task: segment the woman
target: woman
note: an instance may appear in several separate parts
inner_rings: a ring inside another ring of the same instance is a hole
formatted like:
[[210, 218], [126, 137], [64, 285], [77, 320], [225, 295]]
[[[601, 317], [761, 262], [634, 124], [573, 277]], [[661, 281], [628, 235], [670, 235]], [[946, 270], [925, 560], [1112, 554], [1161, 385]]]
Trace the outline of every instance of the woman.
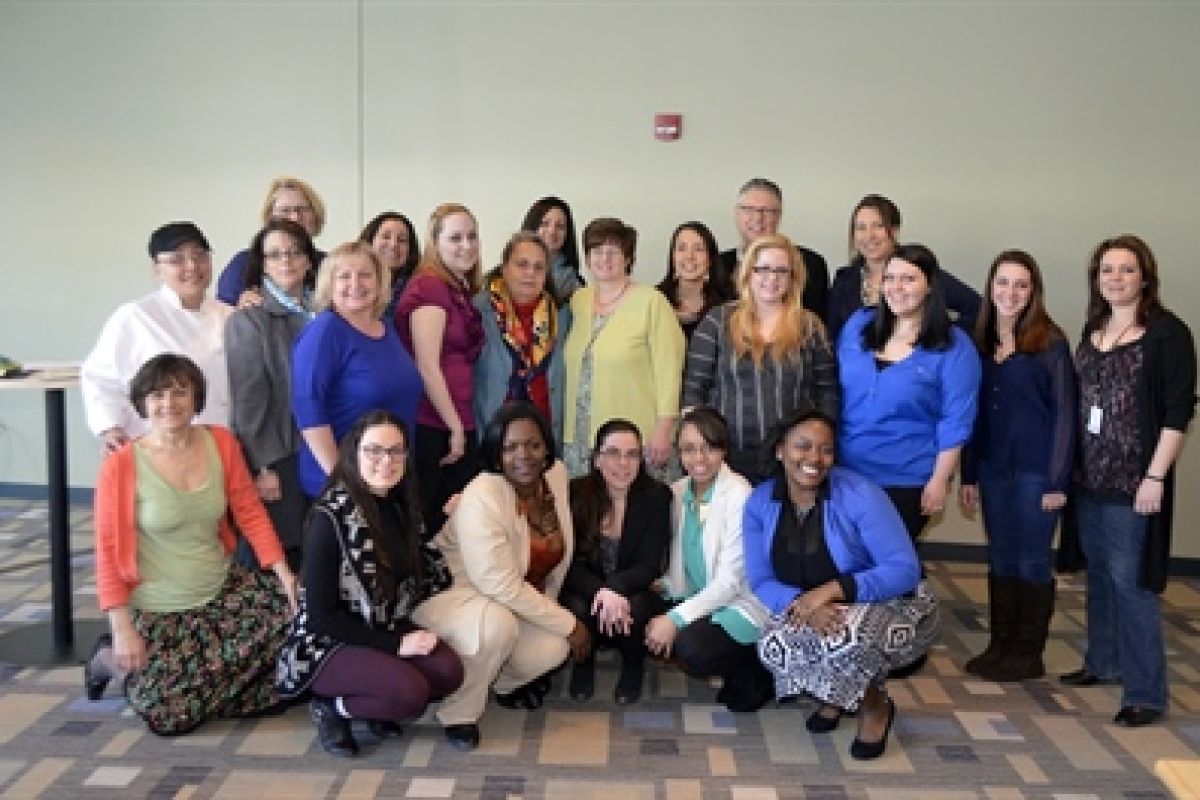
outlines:
[[[637, 427], [627, 420], [615, 419], [604, 423], [597, 432], [591, 472], [571, 481], [571, 513], [577, 540], [574, 559], [563, 586], [562, 603], [586, 626], [594, 641], [609, 644], [620, 652], [621, 666], [613, 697], [618, 706], [636, 703], [641, 696], [647, 647], [644, 633], [647, 622], [666, 608], [651, 585], [660, 574], [670, 536], [670, 491], [645, 473], [642, 463], [642, 441]], [[573, 664], [569, 692], [577, 702], [590, 699], [594, 691], [595, 661], [591, 658]]]
[[[262, 289], [262, 305], [241, 309], [231, 314], [225, 329], [225, 353], [231, 388], [231, 428], [240, 441], [257, 489], [283, 545], [290, 568], [298, 571], [301, 563], [303, 522], [308, 502], [300, 485], [297, 461], [301, 438], [291, 412], [291, 354], [296, 337], [313, 316], [311, 292], [306, 288], [317, 255], [305, 229], [287, 219], [273, 219], [252, 239], [246, 277], [247, 286]], [[245, 565], [253, 564], [246, 540], [239, 541], [238, 558]]]
[[[836, 340], [844, 324], [858, 308], [877, 306], [882, 295], [884, 269], [895, 248], [902, 220], [898, 207], [889, 199], [877, 194], [870, 194], [863, 197], [855, 207], [850, 218], [848, 238], [851, 262], [837, 271], [829, 293], [826, 321], [831, 337]], [[978, 293], [949, 273], [942, 271], [942, 280], [946, 307], [956, 315], [955, 323], [965, 331], [973, 331], [981, 302]]]
[[394, 211], [385, 211], [375, 216], [360, 232], [359, 241], [369, 244], [375, 251], [390, 278], [389, 303], [383, 315], [385, 321], [394, 321], [395, 307], [418, 263], [420, 250], [415, 227], [405, 215]]
[[656, 289], [634, 283], [630, 275], [636, 250], [637, 231], [615, 218], [601, 218], [591, 221], [582, 235], [593, 283], [577, 291], [571, 299], [572, 327], [565, 344], [566, 388], [564, 395], [564, 460], [572, 477], [588, 473], [591, 463], [590, 445], [603, 421], [620, 417], [634, 422], [647, 445], [645, 457], [652, 472], [666, 473], [672, 454], [674, 427], [678, 414], [685, 341], [672, 307]]
[[556, 600], [573, 553], [574, 540], [569, 509], [568, 479], [563, 465], [554, 459], [549, 425], [530, 404], [516, 403], [503, 406], [486, 427], [481, 450], [484, 469], [464, 490], [449, 520], [433, 542], [445, 555], [454, 579], [453, 587], [423, 603], [414, 614], [414, 622], [438, 633], [463, 660], [465, 677], [461, 688], [442, 702], [437, 715], [452, 746], [466, 751], [478, 747], [480, 736], [477, 723], [486, 705], [489, 685], [495, 688], [498, 702], [507, 707], [537, 708], [549, 687], [544, 676], [562, 663], [569, 653], [578, 661], [588, 656], [591, 644], [587, 629]]
[[337, 246], [323, 261], [319, 271], [314, 301], [320, 313], [299, 335], [292, 354], [292, 410], [302, 438], [299, 462], [301, 485], [308, 498], [317, 497], [337, 462], [338, 443], [362, 414], [370, 410], [389, 410], [410, 427], [414, 426], [422, 383], [415, 365], [392, 326], [380, 320], [387, 303], [387, 278], [381, 263], [369, 246], [357, 241]]
[[1079, 536], [1087, 562], [1087, 649], [1082, 669], [1063, 676], [1062, 682], [1076, 687], [1119, 680], [1122, 686], [1121, 707], [1114, 722], [1135, 728], [1152, 723], [1166, 712], [1168, 693], [1159, 595], [1165, 588], [1170, 551], [1174, 493], [1174, 470], [1196, 402], [1196, 352], [1188, 326], [1160, 304], [1157, 263], [1146, 242], [1128, 234], [1101, 242], [1092, 254], [1088, 270], [1089, 298], [1083, 336], [1074, 356], [1080, 389], [1081, 473], [1074, 490], [1078, 504]]
[[432, 536], [445, 521], [444, 507], [449, 498], [461, 491], [479, 470], [473, 406], [473, 368], [484, 344], [481, 313], [470, 301], [481, 285], [480, 249], [475, 218], [466, 207], [453, 203], [440, 205], [431, 216], [426, 249], [416, 271], [396, 306], [395, 323], [404, 344], [415, 360], [425, 388], [417, 409], [416, 462], [422, 481], [423, 515], [428, 535]]
[[[278, 661], [278, 683], [280, 694], [291, 699], [311, 690], [310, 712], [318, 728], [318, 739], [327, 753], [350, 757], [359, 751], [349, 723], [356, 718], [394, 725], [420, 716], [429, 702], [454, 692], [462, 684], [462, 665], [455, 653], [432, 632], [418, 627], [410, 618], [416, 605], [449, 585], [450, 576], [439, 553], [421, 544], [420, 514], [406, 424], [385, 410], [365, 413], [341, 442], [338, 461], [305, 529], [306, 558], [300, 607]], [[375, 730], [387, 733], [389, 725], [378, 725]]]
[[211, 249], [203, 232], [192, 222], [171, 222], [157, 228], [149, 238], [148, 250], [159, 289], [118, 308], [108, 320], [80, 369], [80, 386], [88, 426], [101, 440], [106, 453], [111, 453], [131, 439], [142, 435], [149, 426], [129, 405], [129, 383], [133, 375], [153, 356], [166, 352], [185, 354], [203, 371], [208, 386], [206, 407], [200, 413], [199, 422], [228, 426], [230, 417], [230, 388], [224, 353], [224, 332], [230, 308], [208, 296], [212, 273]]
[[580, 269], [576, 232], [571, 210], [567, 203], [558, 197], [547, 196], [538, 200], [529, 208], [521, 225], [521, 230], [536, 233], [546, 245], [550, 253], [550, 266], [548, 284], [551, 293], [560, 307], [567, 306], [573, 293], [584, 284]]
[[968, 336], [950, 323], [943, 300], [940, 269], [935, 255], [921, 244], [898, 245], [888, 262], [883, 279], [883, 301], [877, 307], [860, 309], [851, 316], [838, 339], [838, 356], [842, 401], [838, 449], [844, 465], [883, 487], [896, 506], [914, 543], [931, 515], [942, 512], [951, 479], [957, 468], [960, 452], [971, 433], [975, 421], [980, 371], [979, 358]]
[[[325, 207], [316, 191], [305, 181], [290, 176], [282, 176], [274, 179], [268, 187], [260, 212], [261, 225], [265, 225], [273, 219], [288, 219], [303, 227], [311, 239], [315, 239], [322, 231], [326, 217]], [[218, 278], [217, 299], [230, 306], [240, 307], [257, 305], [262, 299], [261, 293], [245, 282], [245, 275], [249, 260], [249, 252], [243, 249], [233, 256]], [[317, 257], [313, 263], [315, 268], [325, 254], [317, 250]]]
[[722, 677], [722, 686], [717, 699], [733, 712], [756, 711], [773, 696], [770, 676], [759, 662], [755, 646], [767, 612], [748, 588], [745, 577], [742, 536], [743, 508], [752, 488], [746, 480], [728, 467], [724, 460], [730, 446], [728, 428], [720, 413], [708, 407], [698, 407], [683, 413], [677, 441], [685, 476], [673, 484], [672, 525], [673, 535], [669, 550], [669, 565], [659, 587], [673, 608], [651, 619], [646, 628], [646, 643], [651, 653], [663, 658], [673, 657], [682, 670], [695, 678]]
[[782, 235], [760, 237], [749, 246], [737, 278], [739, 299], [715, 308], [706, 315], [689, 344], [684, 381], [683, 406], [710, 405], [733, 422], [728, 464], [754, 484], [761, 481], [770, 471], [760, 460], [759, 447], [776, 424], [795, 410], [814, 407], [835, 418], [838, 412], [839, 392], [833, 350], [819, 318], [800, 303], [805, 283], [805, 269], [792, 242]]
[[1012, 250], [1001, 253], [991, 264], [976, 333], [983, 366], [979, 408], [972, 439], [964, 454], [961, 504], [973, 511], [981, 501], [989, 555], [990, 642], [984, 652], [967, 662], [964, 669], [992, 681], [1010, 681], [1041, 677], [1044, 673], [1042, 655], [1054, 606], [1054, 585], [1051, 562], [1052, 540], [1071, 480], [1076, 445], [1076, 389], [1070, 352], [1065, 336], [1045, 310], [1042, 274], [1034, 258], [1024, 251]]
[[693, 221], [683, 223], [675, 229], [670, 242], [667, 274], [657, 286], [673, 307], [686, 339], [690, 341], [697, 326], [710, 309], [735, 298], [736, 293], [720, 262], [718, 246], [712, 233], [702, 222]]
[[[164, 354], [151, 358], [130, 381], [130, 402], [150, 426], [145, 436], [124, 445], [102, 462], [95, 497], [96, 564], [99, 605], [108, 617], [112, 635], [101, 637], [83, 673], [88, 697], [97, 700], [113, 677], [123, 678], [130, 705], [156, 735], [184, 735], [211, 718], [255, 716], [276, 708], [280, 702], [274, 688], [274, 662], [295, 602], [295, 580], [232, 433], [218, 426], [193, 425], [193, 416], [205, 406], [206, 380], [196, 365], [185, 356]], [[253, 548], [259, 562], [276, 577], [242, 567], [230, 559], [236, 536], [230, 518]]]
[[805, 722], [811, 733], [826, 733], [837, 727], [842, 711], [858, 711], [858, 730], [849, 752], [854, 759], [874, 759], [883, 754], [897, 709], [884, 688], [889, 669], [906, 666], [923, 656], [935, 636], [938, 616], [935, 598], [919, 580], [920, 568], [913, 546], [893, 505], [875, 484], [850, 470], [835, 466], [834, 420], [818, 411], [803, 411], [782, 422], [770, 442], [777, 462], [776, 476], [756, 488], [746, 504], [743, 527], [747, 577], [753, 590], [772, 615], [758, 646], [763, 665], [774, 675], [777, 695], [811, 694], [822, 704]]
[[524, 231], [513, 235], [504, 248], [501, 266], [486, 279], [484, 288], [473, 300], [481, 315], [484, 335], [483, 349], [474, 367], [473, 384], [474, 415], [477, 429], [482, 430], [500, 406], [507, 402], [531, 402], [552, 425], [556, 453], [561, 450], [565, 366], [563, 360], [563, 346], [571, 320], [569, 308], [559, 309], [547, 286], [548, 248], [536, 234]]

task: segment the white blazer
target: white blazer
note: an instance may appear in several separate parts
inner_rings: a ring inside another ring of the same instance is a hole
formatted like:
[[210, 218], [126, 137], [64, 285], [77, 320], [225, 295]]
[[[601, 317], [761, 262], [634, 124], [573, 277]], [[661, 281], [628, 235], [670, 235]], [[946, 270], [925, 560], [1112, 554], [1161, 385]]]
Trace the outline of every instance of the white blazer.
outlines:
[[[733, 607], [760, 630], [770, 614], [755, 596], [746, 582], [742, 536], [742, 520], [745, 503], [751, 492], [751, 487], [747, 480], [723, 463], [717, 477], [702, 534], [702, 544], [707, 574], [706, 586], [674, 609], [688, 624], [725, 606]], [[673, 483], [672, 523], [674, 532], [670, 548], [669, 568], [662, 580], [668, 592], [676, 596], [683, 594], [686, 588], [683, 558], [683, 498], [690, 479], [685, 477]]]

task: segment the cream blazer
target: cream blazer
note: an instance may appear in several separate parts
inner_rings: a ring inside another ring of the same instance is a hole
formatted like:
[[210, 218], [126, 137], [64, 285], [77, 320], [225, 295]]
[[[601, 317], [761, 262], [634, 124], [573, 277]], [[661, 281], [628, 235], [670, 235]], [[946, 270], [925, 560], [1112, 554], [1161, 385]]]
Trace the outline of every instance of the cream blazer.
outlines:
[[[705, 588], [673, 608], [688, 624], [725, 606], [732, 606], [760, 630], [768, 617], [768, 611], [754, 595], [746, 582], [742, 536], [742, 520], [745, 503], [751, 492], [751, 486], [745, 478], [723, 463], [717, 477], [702, 534], [702, 542], [708, 581]], [[683, 558], [683, 497], [690, 479], [685, 477], [673, 482], [672, 524], [674, 532], [669, 552], [669, 567], [662, 580], [671, 595], [683, 594], [686, 586]]]
[[495, 602], [509, 609], [517, 618], [566, 638], [577, 623], [574, 615], [556, 601], [573, 554], [574, 538], [569, 506], [568, 475], [562, 462], [557, 460], [546, 474], [564, 539], [564, 557], [547, 577], [545, 594], [524, 581], [529, 564], [530, 534], [526, 520], [518, 515], [516, 492], [502, 475], [483, 471], [464, 488], [457, 507], [432, 543], [443, 552], [454, 579], [453, 588], [431, 599], [429, 611], [435, 611], [439, 619], [429, 621], [437, 631], [454, 630], [456, 647], [465, 649], [464, 655], [474, 655], [478, 650], [487, 603]]

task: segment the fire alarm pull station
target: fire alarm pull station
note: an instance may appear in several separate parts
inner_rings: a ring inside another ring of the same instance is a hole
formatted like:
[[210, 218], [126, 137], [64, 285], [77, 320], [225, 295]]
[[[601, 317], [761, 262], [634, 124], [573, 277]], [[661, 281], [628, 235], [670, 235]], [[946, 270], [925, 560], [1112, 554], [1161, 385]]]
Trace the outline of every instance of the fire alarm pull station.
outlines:
[[680, 139], [682, 131], [682, 113], [656, 113], [654, 119], [654, 136], [659, 141], [676, 141]]

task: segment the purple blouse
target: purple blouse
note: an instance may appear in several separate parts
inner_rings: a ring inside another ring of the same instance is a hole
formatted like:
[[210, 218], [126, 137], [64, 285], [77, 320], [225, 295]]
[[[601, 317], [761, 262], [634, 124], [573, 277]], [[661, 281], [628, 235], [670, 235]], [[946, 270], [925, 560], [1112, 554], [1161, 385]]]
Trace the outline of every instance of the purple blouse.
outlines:
[[[411, 315], [418, 308], [432, 305], [443, 309], [446, 314], [439, 365], [464, 430], [474, 430], [475, 424], [472, 403], [473, 367], [482, 349], [484, 340], [481, 316], [464, 287], [453, 287], [437, 276], [430, 274], [416, 274], [408, 283], [396, 306], [395, 321], [402, 342], [415, 359], [416, 355], [412, 340]], [[447, 426], [429, 400], [427, 394], [423, 393], [418, 406], [416, 420], [419, 425], [445, 430]]]

